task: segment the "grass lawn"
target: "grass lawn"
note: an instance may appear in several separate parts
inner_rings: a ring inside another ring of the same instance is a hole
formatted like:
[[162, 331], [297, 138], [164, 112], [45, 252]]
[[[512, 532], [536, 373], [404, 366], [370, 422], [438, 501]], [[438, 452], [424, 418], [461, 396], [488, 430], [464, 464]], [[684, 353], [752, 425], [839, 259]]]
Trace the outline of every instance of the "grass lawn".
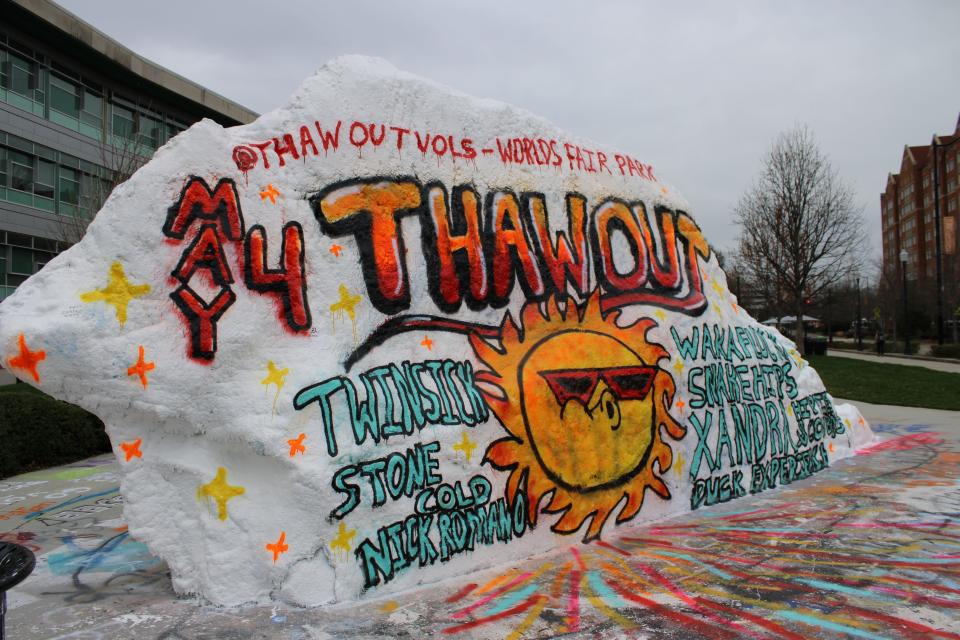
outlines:
[[0, 385], [0, 479], [31, 471], [76, 461], [97, 454], [110, 451], [110, 445], [101, 420], [77, 406], [56, 400], [26, 384]]
[[829, 393], [835, 397], [872, 403], [951, 410], [960, 410], [960, 373], [950, 373], [931, 370], [923, 367], [869, 362], [840, 357], [818, 356], [806, 356], [808, 361], [820, 375]]

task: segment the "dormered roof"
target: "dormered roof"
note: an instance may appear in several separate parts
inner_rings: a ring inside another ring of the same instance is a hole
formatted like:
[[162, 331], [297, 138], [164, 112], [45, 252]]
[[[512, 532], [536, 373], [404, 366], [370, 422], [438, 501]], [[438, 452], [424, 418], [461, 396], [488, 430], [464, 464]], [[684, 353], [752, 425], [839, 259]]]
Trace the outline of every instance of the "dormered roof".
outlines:
[[913, 164], [919, 166], [923, 166], [926, 162], [929, 152], [929, 146], [911, 146], [907, 145], [905, 149], [905, 156], [909, 156]]

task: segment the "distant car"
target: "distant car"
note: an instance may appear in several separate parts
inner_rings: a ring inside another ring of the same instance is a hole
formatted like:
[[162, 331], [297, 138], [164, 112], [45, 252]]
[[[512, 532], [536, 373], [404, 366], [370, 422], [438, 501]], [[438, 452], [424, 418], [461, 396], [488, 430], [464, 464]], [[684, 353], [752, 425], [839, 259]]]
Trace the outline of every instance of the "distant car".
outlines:
[[[865, 339], [874, 335], [877, 327], [877, 322], [870, 320], [864, 318], [861, 322], [861, 331], [860, 335]], [[845, 332], [845, 336], [851, 338], [855, 338], [857, 334], [856, 332], [857, 323], [855, 320], [850, 323], [849, 327]]]

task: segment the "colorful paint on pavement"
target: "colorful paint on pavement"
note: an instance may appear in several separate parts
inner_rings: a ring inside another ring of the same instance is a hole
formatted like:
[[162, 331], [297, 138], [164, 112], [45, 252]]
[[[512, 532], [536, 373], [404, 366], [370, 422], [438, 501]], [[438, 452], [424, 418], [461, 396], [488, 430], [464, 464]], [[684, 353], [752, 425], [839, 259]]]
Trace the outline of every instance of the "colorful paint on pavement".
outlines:
[[[306, 638], [317, 637], [400, 637], [415, 628], [426, 637], [531, 639], [552, 636], [683, 638], [960, 638], [960, 429], [949, 431], [935, 425], [885, 425], [884, 443], [813, 478], [739, 508], [726, 504], [652, 526], [628, 528], [608, 540], [572, 545], [561, 552], [477, 574], [433, 588], [347, 608], [281, 609], [254, 607], [222, 611], [174, 598], [163, 564], [129, 536], [119, 520], [119, 498], [114, 458], [101, 456], [99, 466], [76, 466], [0, 481], [0, 517], [16, 513], [0, 521], [0, 539], [28, 544], [40, 557], [37, 572], [12, 599], [12, 637], [39, 638], [66, 636], [83, 630], [91, 638], [195, 637], [190, 630], [201, 629], [213, 636]], [[19, 506], [50, 503], [32, 512]]]

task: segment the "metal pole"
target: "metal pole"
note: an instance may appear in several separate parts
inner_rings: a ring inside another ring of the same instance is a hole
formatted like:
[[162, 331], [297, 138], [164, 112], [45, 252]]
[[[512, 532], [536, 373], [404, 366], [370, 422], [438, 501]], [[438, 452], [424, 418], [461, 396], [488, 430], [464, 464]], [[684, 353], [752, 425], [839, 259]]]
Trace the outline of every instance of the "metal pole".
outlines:
[[910, 355], [911, 351], [910, 346], [910, 337], [908, 313], [908, 301], [907, 294], [908, 290], [907, 285], [907, 264], [905, 261], [902, 263], [903, 283], [904, 319], [904, 325], [903, 329], [905, 342], [904, 353], [906, 355]]
[[857, 338], [857, 347], [858, 351], [862, 351], [863, 347], [862, 340], [862, 325], [861, 327], [862, 319], [861, 302], [860, 279], [858, 276], [856, 280], [857, 290], [857, 317], [856, 321], [857, 332], [856, 330]]
[[940, 208], [939, 197], [938, 146], [936, 136], [934, 136], [933, 143], [934, 202], [935, 243], [937, 310], [937, 337], [939, 346], [944, 344], [943, 292], [942, 271], [942, 249]]
[[833, 343], [832, 324], [832, 291], [829, 287], [827, 290], [827, 322], [828, 344], [831, 347]]

